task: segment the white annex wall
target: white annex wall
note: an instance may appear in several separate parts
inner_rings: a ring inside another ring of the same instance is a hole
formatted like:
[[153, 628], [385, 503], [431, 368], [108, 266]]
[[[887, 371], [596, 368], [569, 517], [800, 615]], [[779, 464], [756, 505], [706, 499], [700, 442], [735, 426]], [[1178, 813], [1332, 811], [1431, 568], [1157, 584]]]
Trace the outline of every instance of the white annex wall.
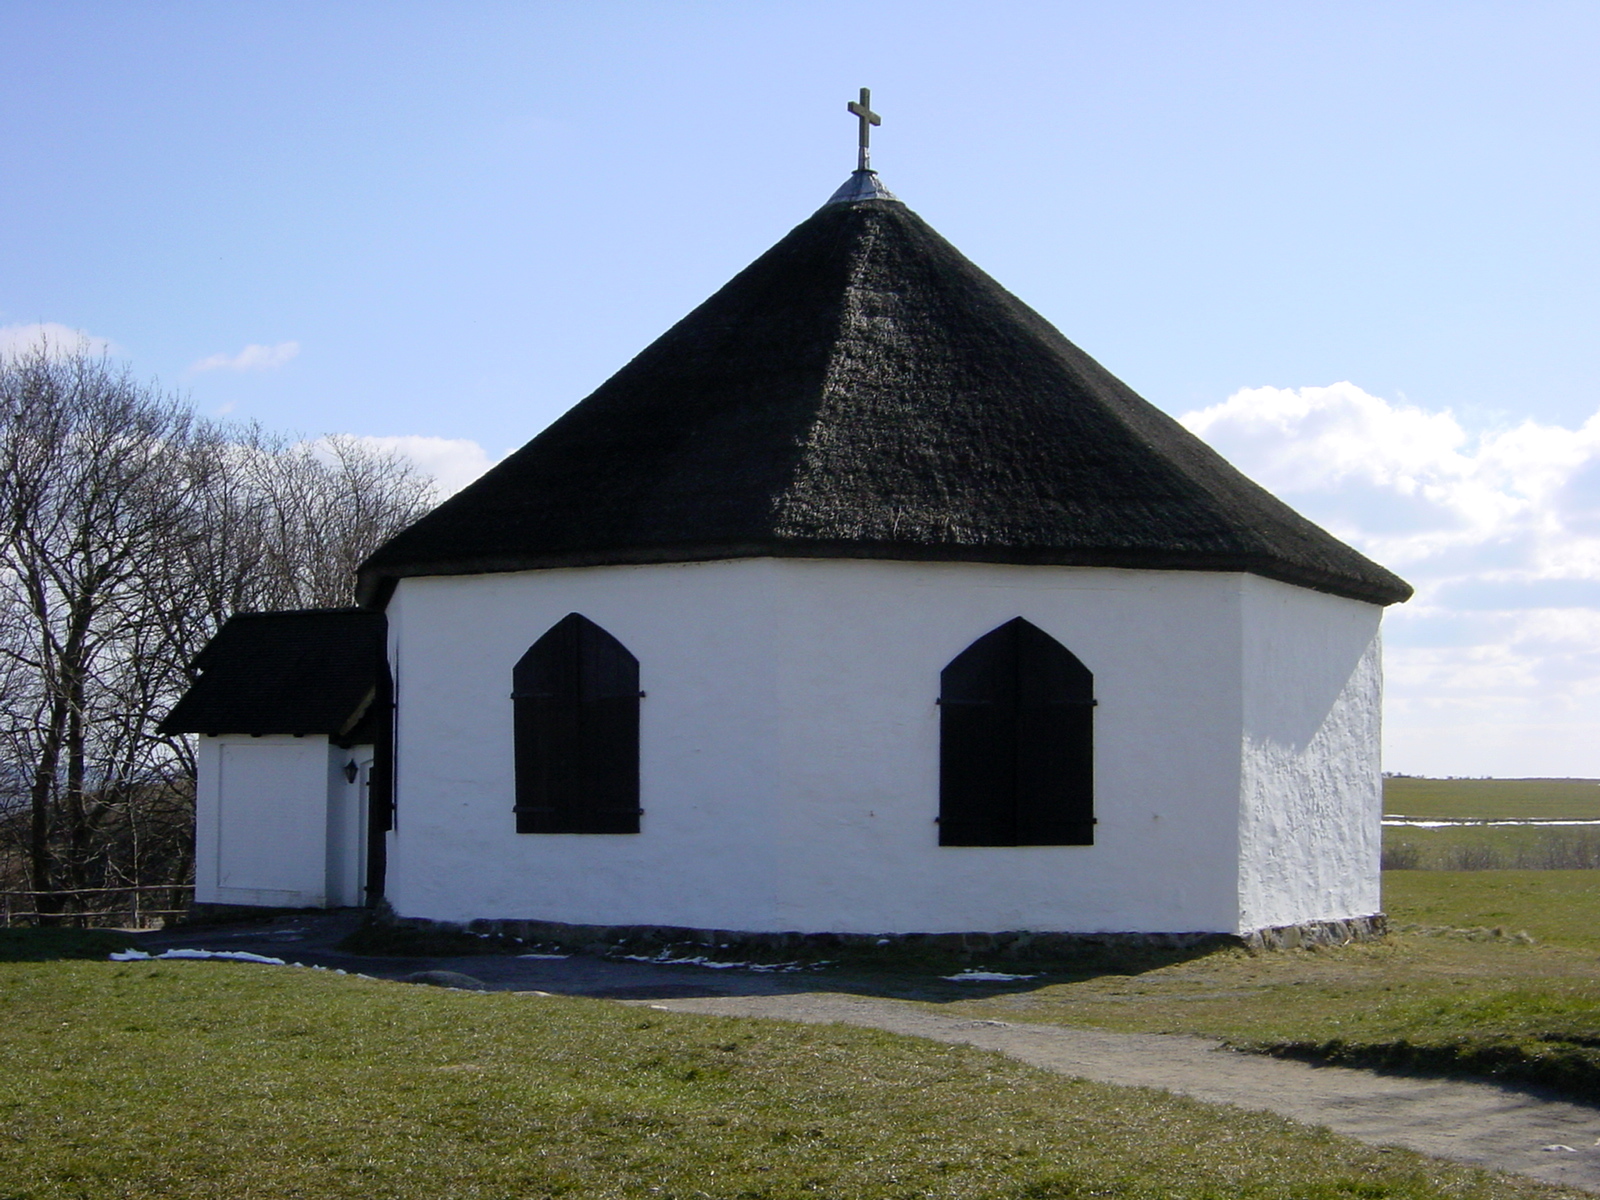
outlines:
[[[1074, 931], [1236, 931], [1257, 925], [1256, 912], [1305, 910], [1309, 893], [1332, 893], [1327, 876], [1286, 868], [1274, 882], [1260, 865], [1289, 845], [1280, 835], [1301, 817], [1270, 818], [1276, 800], [1263, 764], [1284, 747], [1301, 747], [1279, 779], [1316, 777], [1319, 754], [1334, 753], [1376, 719], [1375, 696], [1323, 687], [1330, 665], [1302, 698], [1288, 698], [1259, 642], [1270, 627], [1292, 642], [1323, 619], [1322, 602], [1367, 621], [1375, 681], [1377, 609], [1285, 587], [1311, 606], [1258, 604], [1278, 586], [1235, 574], [817, 560], [752, 560], [402, 580], [388, 609], [398, 692], [397, 828], [390, 841], [388, 897], [401, 915], [460, 921], [483, 917], [752, 930], [883, 932], [1032, 929]], [[1021, 615], [1072, 649], [1096, 676], [1096, 846], [941, 849], [937, 844], [938, 675], [943, 666], [977, 637]], [[604, 626], [641, 660], [642, 832], [638, 835], [519, 835], [514, 832], [510, 684], [511, 666], [552, 625], [574, 610]], [[1318, 696], [1350, 710], [1302, 747], [1274, 709], [1315, 706]], [[1344, 809], [1327, 808], [1318, 835], [1359, 843], [1342, 858], [1359, 867], [1376, 832], [1350, 834]], [[1373, 913], [1361, 881], [1349, 886], [1347, 917]], [[1261, 877], [1241, 888], [1240, 834]], [[1354, 794], [1343, 785], [1321, 793], [1330, 805]], [[1352, 633], [1327, 650], [1331, 662], [1347, 652]], [[1241, 818], [1241, 787], [1254, 807]]]
[[269, 736], [225, 735], [199, 738], [196, 804], [196, 902], [274, 907], [314, 907], [363, 903], [364, 815], [360, 801], [361, 778], [349, 783], [342, 772], [346, 762], [371, 763], [371, 746], [347, 750], [331, 746], [326, 736]]
[[1243, 594], [1245, 706], [1244, 763], [1240, 827], [1241, 861], [1240, 885], [1241, 927], [1247, 930], [1380, 912], [1381, 770], [1379, 756], [1381, 732], [1380, 607], [1246, 575]]
[[323, 905], [325, 898], [328, 746], [326, 737], [226, 736], [200, 738], [196, 825], [197, 841], [196, 896], [197, 902], [291, 907]]

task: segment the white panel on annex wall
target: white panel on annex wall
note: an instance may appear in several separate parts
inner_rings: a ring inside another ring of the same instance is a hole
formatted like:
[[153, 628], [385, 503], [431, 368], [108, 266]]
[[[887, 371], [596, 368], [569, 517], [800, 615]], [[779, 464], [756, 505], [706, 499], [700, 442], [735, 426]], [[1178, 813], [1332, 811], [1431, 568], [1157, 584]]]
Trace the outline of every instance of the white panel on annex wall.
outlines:
[[324, 887], [324, 852], [326, 740], [304, 739], [289, 743], [263, 740], [220, 746], [219, 888], [305, 893], [307, 897], [321, 898]]

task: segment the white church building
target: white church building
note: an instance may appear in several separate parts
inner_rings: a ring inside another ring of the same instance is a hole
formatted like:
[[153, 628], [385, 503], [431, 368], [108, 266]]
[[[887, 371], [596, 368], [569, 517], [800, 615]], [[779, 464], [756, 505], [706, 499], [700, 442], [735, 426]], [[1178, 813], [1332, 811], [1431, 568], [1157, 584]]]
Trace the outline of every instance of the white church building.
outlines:
[[238, 616], [221, 631], [167, 728], [200, 734], [196, 903], [329, 907], [384, 900], [400, 919], [768, 934], [1211, 933], [1246, 935], [1308, 926], [1360, 933], [1379, 915], [1381, 614], [1411, 588], [1284, 505], [1113, 376], [960, 254], [863, 168], [810, 217], [521, 450], [380, 548], [361, 569], [358, 609]]

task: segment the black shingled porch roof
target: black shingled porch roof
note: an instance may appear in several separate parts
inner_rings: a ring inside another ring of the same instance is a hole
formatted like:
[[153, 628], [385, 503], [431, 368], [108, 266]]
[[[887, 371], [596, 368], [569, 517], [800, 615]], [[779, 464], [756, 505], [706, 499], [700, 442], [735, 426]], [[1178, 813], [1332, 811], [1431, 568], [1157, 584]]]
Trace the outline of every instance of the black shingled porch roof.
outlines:
[[193, 662], [201, 674], [160, 726], [164, 733], [325, 735], [337, 738], [352, 731], [372, 701], [384, 671], [386, 618], [381, 613], [345, 608], [238, 614], [230, 618]]

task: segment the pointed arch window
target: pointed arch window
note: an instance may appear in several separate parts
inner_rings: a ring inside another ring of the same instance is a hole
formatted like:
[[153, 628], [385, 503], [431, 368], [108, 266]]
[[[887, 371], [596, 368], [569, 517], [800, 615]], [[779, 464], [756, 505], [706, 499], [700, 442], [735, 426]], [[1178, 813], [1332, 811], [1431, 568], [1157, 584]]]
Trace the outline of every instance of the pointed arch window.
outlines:
[[639, 661], [616, 638], [582, 615], [573, 612], [546, 632], [515, 665], [513, 676], [516, 832], [618, 834], [639, 833]]
[[1093, 845], [1093, 675], [1076, 656], [1047, 634], [1019, 616], [978, 639], [946, 666], [941, 675], [940, 846]]

